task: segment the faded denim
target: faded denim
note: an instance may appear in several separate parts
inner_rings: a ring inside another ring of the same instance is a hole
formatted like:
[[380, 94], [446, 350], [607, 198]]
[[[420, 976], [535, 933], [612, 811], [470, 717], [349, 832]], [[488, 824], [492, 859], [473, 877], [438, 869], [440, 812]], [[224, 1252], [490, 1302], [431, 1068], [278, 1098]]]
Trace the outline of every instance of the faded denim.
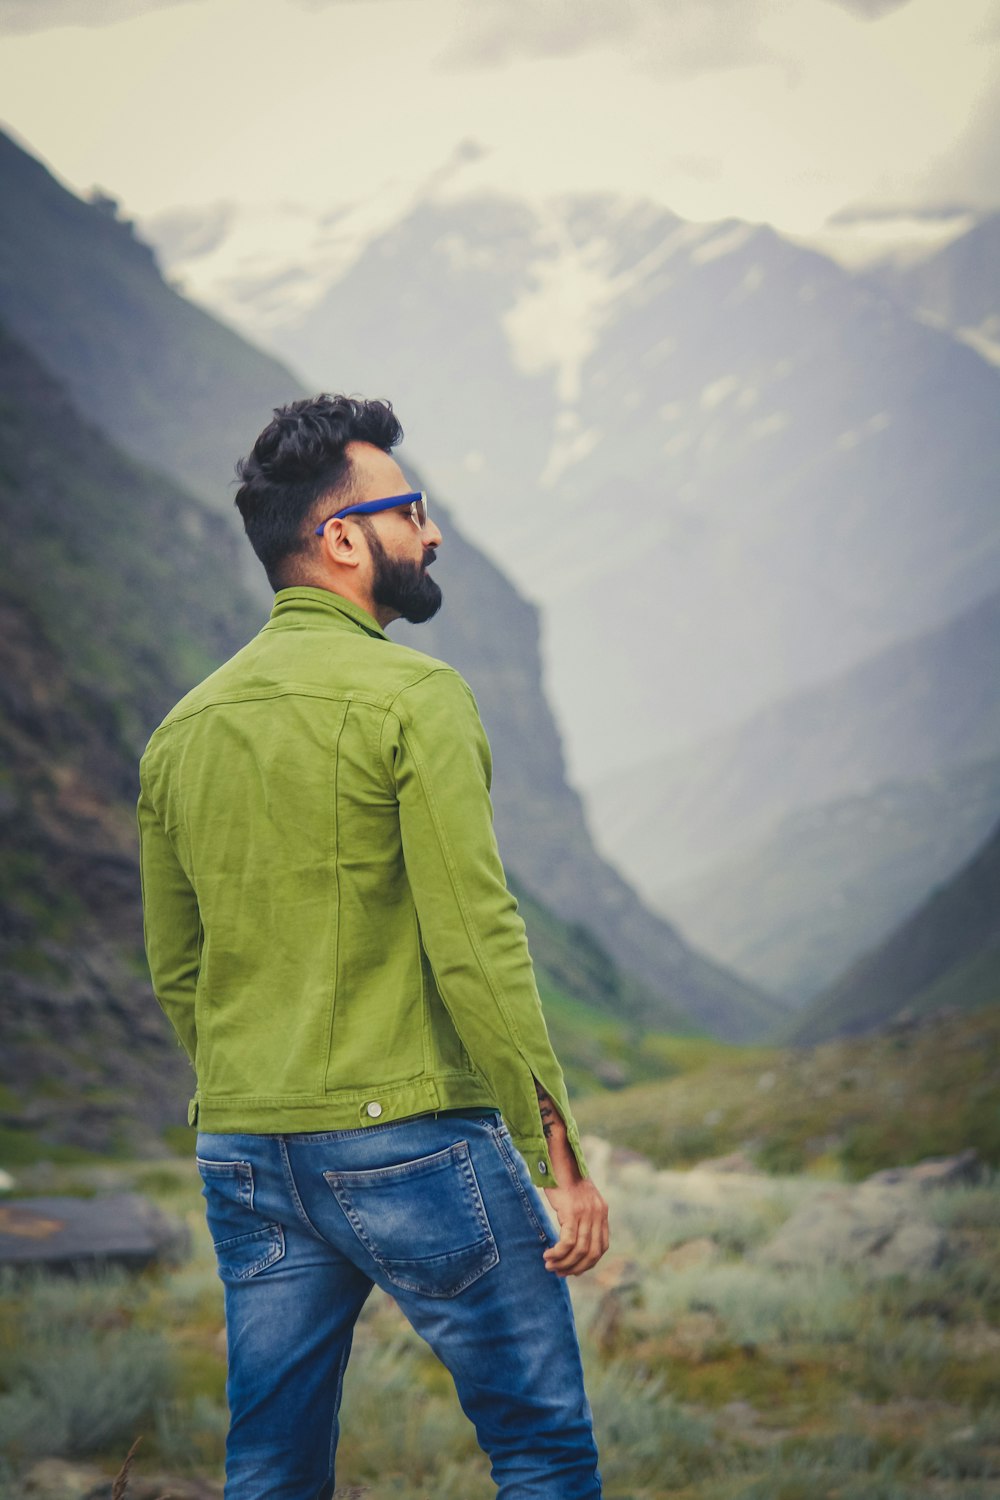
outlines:
[[279, 1135], [198, 1133], [197, 1156], [225, 1300], [229, 1353], [227, 1392], [230, 1407], [225, 1500], [330, 1500], [334, 1490], [339, 1407], [355, 1322], [374, 1284], [388, 1292], [452, 1374], [462, 1407], [475, 1426], [501, 1500], [597, 1500], [602, 1488], [567, 1281], [544, 1268], [542, 1251], [556, 1241], [542, 1201], [498, 1111], [480, 1117], [427, 1115], [365, 1128]]

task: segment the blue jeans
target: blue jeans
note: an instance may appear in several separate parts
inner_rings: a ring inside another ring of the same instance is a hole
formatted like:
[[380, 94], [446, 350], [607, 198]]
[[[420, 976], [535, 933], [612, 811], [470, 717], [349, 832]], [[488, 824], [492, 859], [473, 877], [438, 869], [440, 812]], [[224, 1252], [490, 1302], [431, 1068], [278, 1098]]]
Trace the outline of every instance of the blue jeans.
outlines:
[[356, 1319], [374, 1284], [388, 1293], [452, 1374], [459, 1400], [490, 1460], [499, 1500], [595, 1500], [601, 1493], [596, 1450], [567, 1281], [544, 1268], [542, 1252], [555, 1241], [541, 1198], [498, 1112], [483, 1116], [427, 1115], [357, 1129], [283, 1135], [198, 1133], [197, 1158], [225, 1297], [230, 1425], [227, 1440], [225, 1500], [329, 1500], [333, 1493], [340, 1399]]

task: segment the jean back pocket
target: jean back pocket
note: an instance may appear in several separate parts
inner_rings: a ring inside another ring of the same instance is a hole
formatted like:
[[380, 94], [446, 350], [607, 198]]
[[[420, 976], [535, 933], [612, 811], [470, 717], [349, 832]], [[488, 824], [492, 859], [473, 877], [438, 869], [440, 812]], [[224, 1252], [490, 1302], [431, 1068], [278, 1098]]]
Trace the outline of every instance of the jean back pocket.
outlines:
[[252, 1165], [249, 1161], [214, 1161], [196, 1157], [202, 1179], [208, 1225], [217, 1257], [219, 1275], [222, 1280], [246, 1280], [273, 1264], [285, 1254], [284, 1231], [279, 1223], [263, 1221], [254, 1208], [254, 1189]]
[[499, 1262], [499, 1252], [490, 1226], [467, 1143], [460, 1140], [431, 1155], [391, 1166], [355, 1171], [325, 1171], [323, 1175], [362, 1244], [388, 1278], [399, 1289], [432, 1297], [453, 1297]]

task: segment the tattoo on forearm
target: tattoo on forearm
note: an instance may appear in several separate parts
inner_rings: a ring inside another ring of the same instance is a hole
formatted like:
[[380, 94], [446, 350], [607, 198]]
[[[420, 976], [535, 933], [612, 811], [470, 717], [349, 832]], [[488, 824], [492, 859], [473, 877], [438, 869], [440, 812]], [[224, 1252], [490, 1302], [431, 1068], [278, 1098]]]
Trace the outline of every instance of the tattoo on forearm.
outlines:
[[559, 1117], [549, 1096], [536, 1078], [535, 1083], [536, 1095], [538, 1100], [544, 1136], [547, 1140], [551, 1137], [556, 1121]]

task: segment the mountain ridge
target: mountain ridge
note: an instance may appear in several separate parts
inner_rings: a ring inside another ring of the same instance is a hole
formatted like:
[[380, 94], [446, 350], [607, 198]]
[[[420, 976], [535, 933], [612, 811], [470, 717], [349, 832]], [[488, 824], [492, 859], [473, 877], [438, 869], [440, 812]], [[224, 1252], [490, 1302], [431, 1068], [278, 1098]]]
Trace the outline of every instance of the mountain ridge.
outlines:
[[390, 384], [410, 414], [428, 470], [445, 486], [465, 530], [503, 566], [511, 534], [521, 539], [520, 578], [533, 597], [546, 599], [545, 662], [576, 778], [593, 782], [601, 768], [624, 769], [632, 755], [616, 730], [664, 751], [729, 725], [779, 695], [806, 687], [934, 624], [1000, 585], [1000, 528], [994, 504], [1000, 374], [947, 330], [929, 327], [881, 286], [762, 226], [735, 220], [692, 225], [665, 209], [569, 193], [544, 208], [500, 196], [424, 200], [381, 234], [308, 312], [268, 323], [268, 339], [322, 380], [348, 369], [374, 388]]
[[868, 1032], [902, 1014], [923, 1015], [946, 1009], [977, 1010], [1000, 1000], [1000, 822], [990, 836], [955, 876], [943, 883], [883, 942], [862, 956], [832, 985], [815, 998], [804, 1015], [789, 1028], [787, 1040], [806, 1046], [833, 1036], [851, 1036]]
[[[44, 334], [39, 356], [72, 391], [87, 387], [86, 416], [99, 423], [110, 405], [142, 461], [169, 469], [177, 449], [156, 427], [155, 418], [192, 365], [198, 377], [185, 390], [170, 421], [189, 430], [190, 445], [181, 480], [198, 468], [198, 489], [237, 539], [238, 524], [219, 482], [224, 444], [234, 443], [229, 455], [247, 450], [253, 437], [243, 426], [270, 384], [284, 400], [301, 393], [291, 374], [258, 351], [249, 351], [248, 378], [226, 387], [226, 368], [249, 347], [222, 328], [215, 348], [215, 321], [165, 288], [154, 259], [104, 207], [83, 205], [4, 137], [0, 142], [1, 222], [17, 225], [0, 252], [0, 312], [16, 306], [20, 323]], [[765, 1028], [781, 1015], [784, 1008], [738, 977], [689, 949], [668, 922], [648, 910], [627, 883], [596, 854], [578, 797], [564, 778], [561, 741], [539, 678], [537, 610], [453, 527], [435, 565], [449, 604], [420, 644], [459, 667], [472, 685], [494, 743], [497, 822], [502, 853], [530, 890], [553, 902], [565, 920], [588, 922], [615, 958], [659, 997], [664, 1019], [685, 1015], [738, 1036]], [[272, 597], [244, 540], [235, 556], [235, 573], [247, 586], [246, 635], [263, 618]], [[102, 364], [104, 386], [90, 388], [86, 376], [94, 364]], [[133, 326], [132, 302], [148, 298]], [[161, 348], [169, 349], [165, 376], [157, 357]], [[58, 263], [50, 241], [61, 226]], [[134, 430], [129, 412], [143, 415]], [[87, 252], [73, 256], [77, 239]], [[123, 284], [132, 300], [122, 303]]]

